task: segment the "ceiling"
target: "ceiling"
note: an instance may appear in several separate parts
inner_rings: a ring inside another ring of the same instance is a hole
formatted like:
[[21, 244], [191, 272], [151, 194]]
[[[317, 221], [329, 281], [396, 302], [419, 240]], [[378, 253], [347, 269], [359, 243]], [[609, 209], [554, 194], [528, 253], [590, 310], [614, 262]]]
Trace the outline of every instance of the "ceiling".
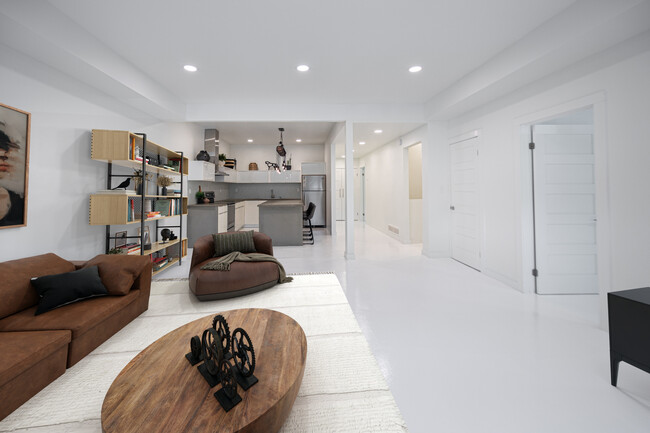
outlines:
[[[437, 0], [356, 0], [302, 1], [298, 0], [250, 1], [162, 0], [50, 0], [51, 4], [100, 41], [186, 103], [216, 102], [351, 103], [423, 103], [571, 4], [574, 0]], [[198, 72], [189, 75], [182, 67], [188, 63], [198, 67]], [[407, 69], [416, 63], [424, 68], [419, 74], [410, 74]], [[299, 73], [295, 67], [303, 63], [312, 67], [308, 73]]]
[[[390, 142], [430, 120], [447, 120], [513, 94], [534, 83], [538, 92], [650, 48], [650, 0], [401, 0], [332, 0], [319, 2], [295, 0], [262, 1], [154, 0], [50, 0], [46, 1], [2, 0], [0, 7], [0, 63], [127, 116], [148, 121], [190, 121], [218, 128], [223, 140], [236, 144], [247, 138], [276, 143], [278, 126], [287, 128], [286, 142], [298, 133], [307, 145], [324, 139], [337, 121], [354, 120], [355, 156]], [[185, 63], [199, 67], [195, 74], [182, 70]], [[298, 64], [307, 64], [312, 68], [303, 74], [295, 69]], [[407, 72], [415, 64], [424, 68], [417, 74]], [[376, 128], [386, 131], [378, 137], [368, 132]], [[357, 148], [359, 140], [369, 143]]]

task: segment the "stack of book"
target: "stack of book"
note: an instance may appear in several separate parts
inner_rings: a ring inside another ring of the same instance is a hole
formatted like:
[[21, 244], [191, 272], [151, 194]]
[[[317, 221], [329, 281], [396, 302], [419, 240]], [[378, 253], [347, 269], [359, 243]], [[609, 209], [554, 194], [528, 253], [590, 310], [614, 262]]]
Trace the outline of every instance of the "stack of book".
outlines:
[[148, 219], [159, 218], [163, 216], [160, 211], [152, 211], [146, 213], [146, 218]]
[[134, 243], [132, 243], [122, 247], [122, 251], [126, 250], [126, 254], [133, 255], [139, 255], [140, 253], [140, 244]]
[[165, 266], [168, 262], [168, 257], [164, 257], [152, 258], [153, 266], [153, 270], [155, 271], [159, 270]]

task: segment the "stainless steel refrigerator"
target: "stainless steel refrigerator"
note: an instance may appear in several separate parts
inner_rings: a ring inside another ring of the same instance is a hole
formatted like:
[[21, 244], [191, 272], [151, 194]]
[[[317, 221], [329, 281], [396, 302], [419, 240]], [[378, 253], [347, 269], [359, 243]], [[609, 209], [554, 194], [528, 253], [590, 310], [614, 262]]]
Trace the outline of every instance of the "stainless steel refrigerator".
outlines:
[[302, 177], [302, 188], [303, 202], [306, 208], [310, 201], [316, 205], [314, 216], [312, 219], [312, 226], [325, 227], [326, 221], [326, 175], [306, 175]]

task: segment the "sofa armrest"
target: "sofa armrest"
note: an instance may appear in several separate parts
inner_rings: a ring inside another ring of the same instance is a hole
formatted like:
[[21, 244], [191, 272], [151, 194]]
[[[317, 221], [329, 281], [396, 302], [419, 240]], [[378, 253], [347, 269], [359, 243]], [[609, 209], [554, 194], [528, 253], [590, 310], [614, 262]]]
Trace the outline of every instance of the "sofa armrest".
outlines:
[[214, 256], [214, 241], [211, 234], [203, 236], [196, 240], [193, 246], [192, 257], [190, 268], [190, 270], [194, 268], [197, 265]]
[[136, 278], [130, 290], [140, 290], [138, 301], [143, 311], [147, 310], [148, 308], [149, 301], [151, 289], [152, 275], [152, 270], [153, 264], [150, 262], [140, 273]]
[[272, 239], [267, 235], [263, 233], [259, 232], [254, 232], [253, 237], [254, 244], [256, 249], [256, 252], [265, 254], [273, 256]]

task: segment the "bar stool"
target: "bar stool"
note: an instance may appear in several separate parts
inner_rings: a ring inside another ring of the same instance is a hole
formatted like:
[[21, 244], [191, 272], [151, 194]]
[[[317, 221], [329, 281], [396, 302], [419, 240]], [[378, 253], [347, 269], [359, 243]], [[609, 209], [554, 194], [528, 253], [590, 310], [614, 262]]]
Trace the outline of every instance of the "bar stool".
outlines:
[[[311, 220], [313, 218], [316, 206], [312, 201], [308, 205], [307, 210], [303, 211], [303, 244], [307, 243], [314, 244], [314, 238], [312, 225]], [[308, 226], [305, 226], [305, 221], [307, 222]]]

